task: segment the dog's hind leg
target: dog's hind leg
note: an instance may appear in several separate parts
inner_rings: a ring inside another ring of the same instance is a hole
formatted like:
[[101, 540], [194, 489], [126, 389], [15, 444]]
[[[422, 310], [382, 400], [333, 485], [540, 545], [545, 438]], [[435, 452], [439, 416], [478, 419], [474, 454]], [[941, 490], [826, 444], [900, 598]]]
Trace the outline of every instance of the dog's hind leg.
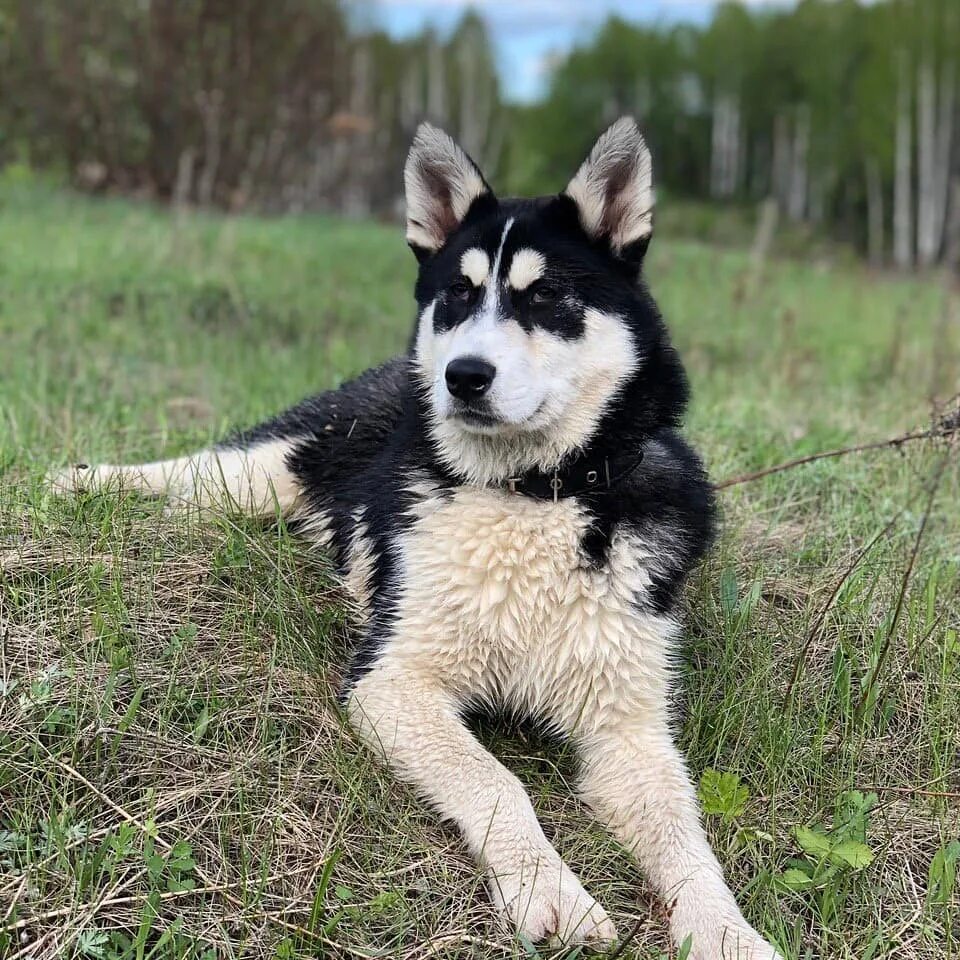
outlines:
[[56, 492], [62, 494], [86, 491], [123, 490], [158, 496], [168, 496], [172, 503], [233, 511], [256, 517], [266, 517], [289, 513], [295, 506], [300, 495], [300, 486], [288, 463], [288, 458], [296, 443], [295, 438], [276, 438], [244, 446], [216, 446], [185, 457], [131, 465], [102, 464], [93, 466], [82, 464], [53, 471], [47, 478], [48, 485]]

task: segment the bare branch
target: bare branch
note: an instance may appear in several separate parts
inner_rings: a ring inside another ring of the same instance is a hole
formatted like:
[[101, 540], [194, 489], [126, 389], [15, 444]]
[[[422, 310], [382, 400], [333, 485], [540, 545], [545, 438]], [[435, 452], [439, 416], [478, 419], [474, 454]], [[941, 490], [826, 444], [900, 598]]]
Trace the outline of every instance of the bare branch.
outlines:
[[906, 433], [889, 439], [869, 442], [812, 454], [786, 461], [776, 465], [729, 478], [714, 485], [714, 489], [720, 490], [756, 480], [814, 462], [872, 450], [888, 448], [899, 448], [904, 445], [918, 440], [949, 439], [960, 437], [960, 393], [940, 409], [953, 408], [949, 413], [940, 415], [930, 429], [922, 431]]

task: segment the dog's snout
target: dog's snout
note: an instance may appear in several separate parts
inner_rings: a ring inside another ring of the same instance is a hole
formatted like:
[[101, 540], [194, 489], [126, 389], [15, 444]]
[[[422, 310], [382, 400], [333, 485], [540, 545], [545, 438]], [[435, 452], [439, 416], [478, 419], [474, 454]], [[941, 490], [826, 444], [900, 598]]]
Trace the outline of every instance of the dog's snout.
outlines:
[[458, 399], [466, 401], [482, 397], [489, 389], [496, 374], [496, 368], [485, 360], [474, 356], [465, 356], [453, 360], [446, 366], [445, 377], [447, 388], [451, 395]]

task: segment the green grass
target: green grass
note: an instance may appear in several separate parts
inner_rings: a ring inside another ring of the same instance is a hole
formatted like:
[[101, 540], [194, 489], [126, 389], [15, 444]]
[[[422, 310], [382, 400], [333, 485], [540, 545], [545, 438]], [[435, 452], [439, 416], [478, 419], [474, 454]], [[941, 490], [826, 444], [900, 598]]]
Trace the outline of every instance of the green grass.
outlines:
[[[184, 216], [113, 201], [97, 202], [7, 182], [0, 184], [0, 945], [0, 958], [75, 958], [526, 957], [531, 949], [499, 934], [479, 876], [454, 834], [375, 764], [345, 727], [331, 697], [348, 637], [348, 623], [324, 559], [278, 530], [222, 519], [173, 518], [157, 503], [133, 497], [56, 500], [40, 484], [47, 466], [73, 459], [137, 460], [189, 450], [403, 349], [411, 323], [413, 263], [397, 228], [314, 219], [264, 220]], [[747, 915], [793, 958], [960, 957], [960, 886], [952, 886], [960, 828], [960, 480], [955, 449], [924, 442], [804, 467], [723, 492], [724, 537], [690, 587], [681, 738], [695, 776], [704, 778], [709, 832]], [[931, 397], [947, 397], [960, 387], [960, 313], [941, 285], [779, 262], [752, 288], [744, 255], [691, 244], [659, 242], [647, 272], [689, 367], [695, 396], [689, 427], [717, 479], [832, 446], [890, 435], [928, 421]], [[549, 835], [591, 891], [635, 937], [621, 956], [649, 960], [667, 953], [662, 913], [636, 869], [572, 797], [573, 758], [531, 732], [491, 726], [480, 734], [527, 783]], [[899, 617], [895, 613], [932, 479], [948, 456]], [[864, 545], [890, 528], [858, 562]]]

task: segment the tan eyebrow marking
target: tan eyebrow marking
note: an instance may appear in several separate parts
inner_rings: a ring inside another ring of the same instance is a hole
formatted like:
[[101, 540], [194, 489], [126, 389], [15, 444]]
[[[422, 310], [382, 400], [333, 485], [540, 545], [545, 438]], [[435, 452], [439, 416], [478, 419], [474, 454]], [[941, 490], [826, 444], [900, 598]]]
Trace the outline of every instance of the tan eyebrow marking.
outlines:
[[470, 248], [463, 253], [460, 264], [461, 272], [476, 287], [480, 287], [486, 280], [490, 271], [490, 262], [488, 254], [480, 248]]
[[531, 248], [526, 247], [518, 250], [513, 257], [508, 276], [508, 283], [513, 289], [521, 291], [526, 289], [543, 275], [545, 271], [546, 263], [544, 256], [539, 252]]

